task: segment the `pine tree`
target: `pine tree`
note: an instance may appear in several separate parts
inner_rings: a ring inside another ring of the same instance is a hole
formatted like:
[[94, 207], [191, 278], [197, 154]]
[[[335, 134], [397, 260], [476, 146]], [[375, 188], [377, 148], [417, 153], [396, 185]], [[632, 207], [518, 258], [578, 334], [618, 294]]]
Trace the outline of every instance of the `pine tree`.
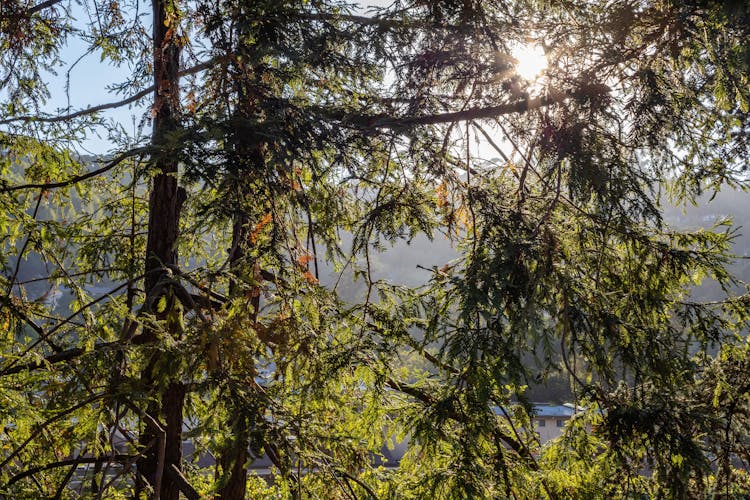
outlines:
[[[348, 497], [529, 498], [746, 495], [747, 401], [746, 297], [728, 274], [732, 230], [684, 231], [669, 227], [661, 215], [664, 202], [690, 203], [704, 190], [746, 186], [749, 10], [742, 2], [602, 2], [398, 1], [385, 10], [363, 13], [336, 0], [152, 0], [153, 16], [140, 16], [144, 3], [52, 0], [33, 5], [17, 0], [0, 5], [0, 116], [3, 265], [0, 321], [4, 328], [0, 366], [0, 493], [13, 498], [96, 496], [165, 498]], [[132, 67], [118, 102], [52, 114], [42, 111], [50, 96], [45, 78], [70, 40], [80, 39], [107, 64]], [[582, 411], [567, 425], [563, 439], [539, 446], [527, 387], [565, 376]], [[378, 276], [378, 265], [420, 237], [450, 240], [458, 257], [444, 266], [424, 267], [420, 287]], [[101, 113], [133, 103], [144, 105], [151, 134], [129, 135]], [[513, 53], [534, 43], [546, 53], [547, 70], [536, 77], [520, 77]], [[409, 448], [396, 470], [386, 471], [372, 461], [386, 444], [408, 437]], [[727, 296], [708, 305], [690, 300], [690, 289], [706, 277], [719, 281]], [[78, 150], [85, 138], [104, 131], [114, 140], [112, 153], [91, 159]], [[272, 485], [247, 474], [248, 463], [265, 454], [273, 464]], [[181, 448], [187, 439], [199, 454], [216, 456], [213, 474], [206, 474]], [[90, 23], [71, 20], [71, 13], [91, 12]]]

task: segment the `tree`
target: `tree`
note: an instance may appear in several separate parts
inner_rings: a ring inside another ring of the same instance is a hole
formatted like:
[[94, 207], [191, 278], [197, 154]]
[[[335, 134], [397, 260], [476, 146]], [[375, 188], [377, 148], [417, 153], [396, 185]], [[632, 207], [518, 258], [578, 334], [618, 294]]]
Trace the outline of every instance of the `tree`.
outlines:
[[[660, 212], [666, 195], [681, 203], [726, 185], [746, 187], [748, 8], [742, 3], [598, 2], [401, 2], [364, 16], [338, 1], [153, 0], [151, 38], [139, 2], [85, 2], [93, 21], [79, 25], [69, 20], [74, 3], [53, 0], [34, 5], [6, 1], [0, 21], [2, 96], [4, 282], [1, 396], [4, 400], [0, 491], [15, 498], [66, 495], [235, 498], [250, 497], [532, 497], [745, 494], [747, 392], [746, 300], [729, 275], [731, 230], [683, 232], [666, 226]], [[134, 67], [119, 102], [51, 115], [41, 111], [48, 96], [43, 76], [60, 63], [60, 49], [77, 36], [110, 64]], [[459, 259], [425, 273], [425, 285], [414, 287], [379, 279], [372, 268], [386, 248], [400, 252], [418, 235], [452, 240]], [[581, 411], [558, 442], [540, 449], [525, 388], [559, 373], [569, 377]], [[152, 135], [130, 136], [99, 113], [136, 102], [147, 103]], [[530, 42], [544, 47], [549, 69], [535, 82], [515, 74], [514, 50]], [[375, 467], [371, 459], [389, 442], [408, 435], [409, 451], [394, 472]], [[103, 129], [115, 140], [111, 153], [90, 160], [80, 155], [75, 144]], [[710, 305], [690, 301], [690, 288], [706, 276], [721, 282], [728, 297]], [[213, 480], [181, 453], [184, 439], [217, 458]], [[246, 475], [249, 460], [264, 453], [275, 465], [271, 486]], [[353, 279], [363, 284], [358, 294], [343, 295], [338, 284]], [[65, 305], [48, 300], [62, 286]]]

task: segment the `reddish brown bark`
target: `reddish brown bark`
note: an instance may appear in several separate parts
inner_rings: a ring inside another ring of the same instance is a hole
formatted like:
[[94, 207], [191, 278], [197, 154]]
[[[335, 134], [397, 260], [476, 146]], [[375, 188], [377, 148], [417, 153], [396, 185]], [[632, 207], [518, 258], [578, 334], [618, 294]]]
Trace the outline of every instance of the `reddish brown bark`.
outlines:
[[[177, 265], [177, 253], [176, 242], [178, 234], [181, 207], [184, 200], [184, 192], [178, 185], [178, 165], [172, 156], [162, 151], [158, 152], [154, 163], [158, 173], [154, 178], [149, 200], [149, 215], [145, 270], [145, 288], [148, 302], [154, 303], [156, 296], [167, 292], [160, 284], [168, 272], [168, 267]], [[183, 408], [185, 389], [177, 373], [159, 396], [158, 400], [150, 402], [146, 410], [151, 417], [163, 422], [166, 442], [162, 464], [155, 443], [158, 439], [152, 426], [143, 425], [140, 441], [145, 453], [137, 465], [139, 475], [153, 485], [160, 485], [160, 491], [154, 491], [154, 497], [163, 500], [179, 500], [179, 486], [163, 471], [174, 466], [180, 470], [181, 458]], [[168, 19], [168, 12], [176, 12], [175, 0], [153, 0], [153, 23], [155, 97], [153, 111], [153, 129], [152, 142], [158, 151], [165, 142], [165, 137], [177, 127], [177, 116], [179, 105], [178, 71], [180, 54], [180, 47], [173, 27], [177, 25], [177, 19]], [[154, 370], [159, 364], [156, 353], [141, 374], [141, 382], [148, 388], [155, 384], [159, 375]], [[180, 335], [175, 321], [167, 321], [166, 326], [167, 334]], [[157, 341], [157, 332], [148, 330], [144, 332], [145, 342]], [[167, 304], [168, 309], [176, 304]]]
[[248, 459], [248, 442], [249, 438], [246, 426], [240, 425], [235, 431], [232, 442], [222, 453], [219, 461], [224, 473], [228, 475], [226, 482], [217, 490], [216, 499], [226, 500], [241, 499], [245, 498], [246, 491]]
[[[234, 201], [238, 211], [234, 214], [231, 252], [229, 257], [233, 273], [241, 276], [243, 269], [253, 269], [253, 281], [258, 280], [259, 269], [246, 263], [250, 242], [251, 222], [244, 209], [245, 197], [249, 195], [248, 188], [252, 183], [245, 184], [242, 180], [247, 180], [261, 172], [264, 166], [264, 158], [261, 144], [248, 148], [240, 140], [240, 144], [234, 144], [231, 156], [240, 180], [237, 191], [239, 199]], [[225, 478], [215, 497], [222, 500], [239, 499], [245, 498], [246, 490], [250, 430], [248, 422], [255, 421], [256, 416], [239, 414], [242, 409], [231, 410], [227, 424], [234, 434], [229, 443], [220, 453], [219, 462]], [[257, 322], [260, 303], [260, 290], [256, 283], [250, 292], [252, 312], [251, 317], [253, 323]], [[240, 89], [241, 100], [240, 115], [249, 111], [253, 105], [247, 93]], [[235, 279], [230, 284], [230, 296], [234, 298], [243, 292]]]

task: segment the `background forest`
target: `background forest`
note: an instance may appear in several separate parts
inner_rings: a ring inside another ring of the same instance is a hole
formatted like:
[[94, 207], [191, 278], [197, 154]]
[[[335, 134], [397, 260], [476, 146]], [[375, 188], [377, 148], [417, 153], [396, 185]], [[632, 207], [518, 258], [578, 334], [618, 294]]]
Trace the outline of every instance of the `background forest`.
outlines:
[[[323, 0], [5, 0], [0, 3], [0, 456], [0, 496], [7, 498], [645, 498], [733, 497], [750, 494], [750, 348], [748, 344], [747, 239], [725, 216], [744, 226], [750, 131], [750, 5], [737, 1], [398, 0], [378, 7]], [[561, 438], [541, 446], [533, 428], [533, 401], [556, 397], [580, 406]], [[92, 102], [72, 107], [70, 82], [82, 75]], [[383, 467], [381, 453], [396, 442], [409, 444], [396, 467]], [[269, 478], [248, 474], [248, 464], [261, 455], [273, 464]], [[124, 75], [99, 102], [102, 75]]]

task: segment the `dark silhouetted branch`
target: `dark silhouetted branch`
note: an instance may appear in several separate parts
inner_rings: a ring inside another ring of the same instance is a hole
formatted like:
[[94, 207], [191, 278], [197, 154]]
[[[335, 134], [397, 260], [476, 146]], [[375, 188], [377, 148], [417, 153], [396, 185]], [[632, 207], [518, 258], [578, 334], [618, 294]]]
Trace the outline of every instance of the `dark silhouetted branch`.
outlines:
[[459, 111], [419, 116], [395, 117], [383, 114], [375, 115], [355, 115], [342, 117], [342, 123], [356, 128], [362, 128], [405, 129], [417, 126], [459, 122], [461, 121], [485, 119], [505, 115], [524, 112], [560, 103], [577, 95], [576, 93], [562, 92], [553, 92], [542, 97], [523, 99], [518, 101], [489, 107], [474, 107]]
[[47, 356], [42, 360], [14, 366], [0, 372], [0, 377], [20, 373], [20, 372], [37, 370], [46, 366], [59, 363], [73, 360], [87, 353], [105, 351], [125, 344], [118, 342], [109, 342], [94, 345], [93, 349], [75, 348], [66, 350]]
[[37, 12], [53, 6], [61, 2], [63, 0], [47, 0], [32, 7], [26, 11], [26, 15], [30, 16]]

